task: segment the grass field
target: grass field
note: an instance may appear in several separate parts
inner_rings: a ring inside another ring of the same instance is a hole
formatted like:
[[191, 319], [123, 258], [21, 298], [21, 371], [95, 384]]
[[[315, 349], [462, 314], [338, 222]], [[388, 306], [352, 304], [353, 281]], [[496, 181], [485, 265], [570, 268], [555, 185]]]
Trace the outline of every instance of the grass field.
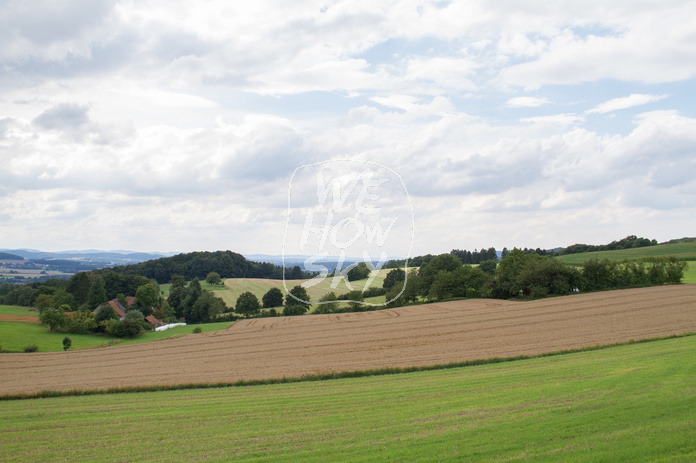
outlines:
[[684, 277], [682, 281], [682, 283], [692, 283], [696, 284], [696, 261], [691, 261], [687, 262], [688, 266], [687, 270], [684, 273]]
[[646, 257], [651, 257], [674, 256], [680, 259], [689, 260], [696, 260], [696, 241], [659, 245], [639, 248], [624, 250], [607, 251], [584, 253], [565, 255], [556, 258], [567, 264], [576, 265], [581, 266], [587, 260], [592, 258], [616, 260], [635, 259]]
[[[239, 278], [241, 279], [225, 279], [225, 289], [219, 289], [219, 287], [211, 287], [217, 296], [222, 298], [228, 306], [234, 306], [239, 295], [244, 292], [249, 291], [256, 295], [260, 301], [264, 294], [270, 289], [274, 287], [279, 288], [285, 295], [285, 291], [282, 280], [254, 279]], [[338, 295], [343, 294], [350, 290], [342, 279], [336, 288], [332, 288], [333, 278], [325, 278], [322, 282], [314, 286], [306, 288], [311, 301], [317, 301], [324, 295], [332, 291]], [[371, 286], [382, 287], [383, 281], [390, 269], [383, 269], [378, 271], [370, 285]], [[363, 289], [368, 279], [351, 282], [353, 289]], [[298, 285], [308, 280], [287, 280], [286, 284], [289, 291], [294, 285]], [[367, 302], [378, 303], [384, 303], [384, 296], [380, 298], [371, 299]]]
[[694, 461], [696, 457], [696, 408], [694, 402], [696, 336], [609, 348], [609, 349], [499, 364], [387, 376], [263, 386], [53, 398], [0, 402], [0, 455], [5, 462], [64, 461], [272, 461], [632, 461]]
[[[62, 339], [68, 335], [72, 341], [71, 350], [100, 347], [104, 347], [115, 344], [124, 345], [140, 343], [181, 336], [191, 333], [195, 326], [200, 326], [203, 332], [217, 331], [230, 326], [229, 322], [196, 325], [177, 327], [164, 331], [157, 332], [153, 331], [147, 332], [135, 339], [121, 339], [103, 335], [84, 335], [48, 332], [46, 327], [38, 324], [0, 321], [0, 346], [3, 350], [20, 352], [28, 345], [36, 344], [41, 352], [63, 351]], [[14, 314], [12, 309], [25, 309], [20, 307], [0, 306], [0, 313]]]
[[28, 307], [10, 306], [4, 305], [0, 305], [0, 314], [7, 315], [31, 315], [38, 316], [38, 312]]

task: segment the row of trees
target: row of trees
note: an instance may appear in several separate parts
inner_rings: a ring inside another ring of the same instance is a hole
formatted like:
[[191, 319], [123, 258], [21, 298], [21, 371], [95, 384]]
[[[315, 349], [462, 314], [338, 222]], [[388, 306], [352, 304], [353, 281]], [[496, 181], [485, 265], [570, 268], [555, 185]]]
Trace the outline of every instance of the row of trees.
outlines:
[[555, 255], [575, 254], [576, 253], [606, 251], [619, 250], [653, 246], [659, 243], [654, 239], [640, 238], [635, 235], [630, 235], [620, 240], [615, 240], [608, 244], [602, 245], [575, 244], [562, 249], [558, 250]]
[[[272, 316], [277, 314], [275, 308], [283, 306], [283, 310], [282, 314], [286, 316], [303, 315], [309, 308], [310, 298], [305, 288], [300, 285], [296, 285], [289, 291], [289, 295], [284, 298], [281, 290], [277, 288], [271, 288], [266, 292], [262, 298], [263, 308], [271, 310], [269, 312]], [[262, 306], [256, 295], [251, 292], [243, 292], [237, 299], [235, 308], [235, 312], [249, 317], [258, 315]]]
[[575, 291], [591, 291], [679, 283], [688, 264], [673, 257], [645, 258], [639, 260], [618, 262], [607, 260], [590, 259], [581, 270], [566, 264], [554, 258], [533, 253], [526, 253], [522, 250], [513, 249], [497, 264], [492, 260], [483, 262], [477, 267], [462, 264], [459, 258], [451, 254], [443, 254], [435, 257], [427, 264], [410, 272], [407, 279], [403, 271], [391, 270], [385, 279], [385, 287], [389, 286], [386, 301], [397, 299], [390, 305], [397, 306], [421, 300], [432, 301], [462, 297], [486, 297], [502, 299], [524, 296], [535, 298], [553, 295], [569, 294]]

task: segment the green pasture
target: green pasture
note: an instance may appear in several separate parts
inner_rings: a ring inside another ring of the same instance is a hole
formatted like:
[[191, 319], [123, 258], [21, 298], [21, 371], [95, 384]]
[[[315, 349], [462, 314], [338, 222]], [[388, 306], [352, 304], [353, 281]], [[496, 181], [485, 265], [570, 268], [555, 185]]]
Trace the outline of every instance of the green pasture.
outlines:
[[684, 272], [684, 276], [682, 280], [683, 283], [687, 283], [696, 284], [696, 261], [687, 261], [688, 267]]
[[[220, 297], [225, 301], [228, 306], [235, 306], [237, 298], [244, 292], [249, 291], [256, 295], [260, 301], [265, 293], [273, 287], [279, 288], [285, 296], [286, 292], [283, 284], [283, 280], [269, 280], [238, 278], [240, 279], [225, 279], [225, 289], [218, 289], [221, 287], [210, 287], [214, 291], [216, 296]], [[340, 280], [334, 289], [332, 286], [334, 282], [332, 277], [327, 277], [317, 284], [313, 286], [306, 288], [311, 301], [316, 302], [323, 296], [333, 291], [338, 295], [346, 293], [351, 290], [345, 284], [345, 280]], [[383, 282], [390, 269], [383, 269], [377, 272], [370, 286], [382, 287]], [[364, 279], [355, 281], [350, 283], [353, 289], [363, 289], [368, 280]], [[308, 280], [287, 280], [285, 283], [288, 290]], [[383, 296], [381, 302], [385, 302]]]
[[14, 306], [0, 305], [0, 314], [9, 315], [29, 315], [38, 316], [38, 312], [32, 308], [26, 307]]
[[4, 462], [67, 461], [396, 461], [552, 461], [575, 462], [644, 461], [684, 462], [696, 460], [696, 408], [694, 404], [696, 337], [692, 336], [594, 351], [489, 365], [385, 376], [260, 386], [48, 398], [0, 402], [0, 452]]
[[623, 250], [606, 251], [572, 254], [556, 257], [558, 259], [567, 264], [581, 266], [588, 260], [592, 258], [614, 260], [618, 261], [628, 259], [638, 259], [644, 257], [656, 257], [673, 256], [683, 260], [696, 260], [696, 241], [683, 242]]
[[[194, 327], [199, 326], [205, 332], [221, 330], [229, 326], [230, 322], [225, 322], [177, 327], [158, 332], [152, 331], [146, 332], [142, 336], [132, 339], [124, 339], [116, 338], [105, 335], [85, 335], [49, 332], [47, 327], [38, 324], [18, 322], [8, 322], [0, 321], [0, 346], [3, 350], [21, 352], [28, 345], [37, 344], [40, 352], [63, 351], [62, 339], [68, 335], [72, 341], [71, 350], [89, 348], [104, 347], [116, 344], [122, 345], [146, 342], [182, 336], [191, 333]], [[0, 306], [4, 309], [0, 313], [6, 313], [6, 306]]]

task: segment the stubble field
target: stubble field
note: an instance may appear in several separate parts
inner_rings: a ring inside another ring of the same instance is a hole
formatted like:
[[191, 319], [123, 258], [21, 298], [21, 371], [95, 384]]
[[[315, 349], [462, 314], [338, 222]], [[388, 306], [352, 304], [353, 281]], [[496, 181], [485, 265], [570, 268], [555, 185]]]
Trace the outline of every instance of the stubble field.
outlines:
[[243, 320], [222, 331], [187, 336], [155, 343], [70, 352], [1, 355], [0, 360], [0, 394], [34, 393], [43, 390], [67, 391], [160, 385], [231, 382], [243, 380], [295, 377], [310, 374], [395, 367], [422, 366], [489, 358], [536, 354], [696, 331], [696, 285], [677, 285], [576, 295], [528, 302], [499, 301], [486, 299], [458, 301], [362, 313]]

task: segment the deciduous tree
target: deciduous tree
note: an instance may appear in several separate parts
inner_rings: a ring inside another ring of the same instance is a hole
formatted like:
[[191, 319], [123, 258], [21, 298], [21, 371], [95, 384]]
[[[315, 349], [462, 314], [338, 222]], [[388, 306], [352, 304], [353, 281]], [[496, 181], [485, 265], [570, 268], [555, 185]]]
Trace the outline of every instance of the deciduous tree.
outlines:
[[273, 287], [266, 292], [262, 298], [263, 307], [268, 308], [279, 307], [283, 305], [284, 299], [282, 292], [279, 288]]
[[258, 314], [260, 310], [260, 305], [257, 296], [252, 293], [248, 291], [241, 294], [237, 299], [235, 307], [235, 311], [246, 316], [252, 316]]

